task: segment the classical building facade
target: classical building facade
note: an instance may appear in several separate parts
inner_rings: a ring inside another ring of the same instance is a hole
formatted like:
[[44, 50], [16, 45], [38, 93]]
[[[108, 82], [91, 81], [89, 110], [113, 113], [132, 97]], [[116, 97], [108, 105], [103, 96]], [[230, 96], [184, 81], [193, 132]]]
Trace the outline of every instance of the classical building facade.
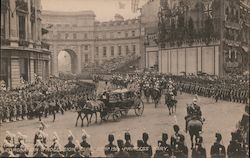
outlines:
[[154, 41], [156, 45], [157, 43], [158, 51], [150, 52], [150, 40], [148, 40], [149, 46], [146, 47], [146, 66], [151, 67], [157, 65], [159, 72], [175, 74], [180, 74], [184, 73], [189, 74], [196, 74], [199, 72], [204, 72], [211, 75], [217, 75], [222, 76], [231, 73], [237, 73], [241, 74], [245, 71], [249, 69], [249, 42], [249, 17], [249, 4], [249, 0], [242, 1], [238, 0], [208, 0], [204, 1], [198, 0], [190, 0], [186, 1], [180, 0], [161, 1], [160, 2], [159, 12], [154, 13], [158, 15], [158, 32], [151, 36], [152, 38], [151, 45]]
[[90, 11], [72, 12], [61, 12], [43, 11], [42, 15], [43, 21], [43, 26], [48, 28], [49, 32], [45, 38], [51, 45], [51, 51], [53, 52], [52, 59], [52, 74], [58, 75], [58, 53], [63, 50], [67, 51], [71, 57], [72, 69], [72, 73], [81, 73], [81, 70], [88, 65], [92, 65], [101, 64], [105, 61], [110, 60], [114, 58], [125, 56], [132, 54], [139, 56], [141, 52], [140, 37], [140, 23], [138, 19], [134, 19], [124, 20], [123, 17], [117, 14], [114, 21], [100, 22], [96, 21], [94, 12]]
[[49, 76], [50, 52], [48, 51], [49, 47], [47, 44], [42, 41], [41, 6], [41, 0], [1, 0], [1, 55], [0, 53], [1, 65], [0, 80], [4, 80], [7, 86], [11, 88], [14, 88], [20, 85], [20, 81], [23, 79], [26, 81], [34, 81], [34, 74], [40, 75], [44, 80]]

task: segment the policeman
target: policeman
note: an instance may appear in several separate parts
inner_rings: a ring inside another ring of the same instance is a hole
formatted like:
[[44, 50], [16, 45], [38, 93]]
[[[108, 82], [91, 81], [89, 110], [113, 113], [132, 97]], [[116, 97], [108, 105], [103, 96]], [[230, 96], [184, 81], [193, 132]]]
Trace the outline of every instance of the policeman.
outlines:
[[222, 139], [222, 137], [220, 133], [216, 133], [215, 138], [216, 136], [216, 141], [212, 146], [210, 152], [211, 158], [225, 158], [226, 156], [226, 154], [225, 147], [220, 143]]
[[146, 157], [151, 157], [152, 155], [152, 146], [148, 144], [148, 141], [149, 137], [148, 133], [144, 132], [142, 135], [142, 139], [143, 141], [141, 146], [143, 147], [143, 152], [148, 156]]
[[124, 149], [124, 144], [123, 140], [119, 139], [118, 141], [117, 139], [117, 143], [119, 150], [119, 151], [115, 153], [113, 157], [118, 158], [120, 158], [125, 157], [123, 158], [128, 157], [131, 155], [126, 151]]
[[90, 157], [92, 155], [91, 151], [91, 147], [89, 143], [87, 143], [87, 137], [89, 137], [89, 136], [83, 128], [82, 130], [82, 143], [81, 141], [80, 145], [82, 148], [82, 153], [81, 151], [82, 155], [84, 155], [86, 157]]
[[71, 131], [69, 131], [70, 135], [69, 133], [68, 139], [68, 143], [64, 146], [65, 152], [64, 151], [65, 157], [69, 157], [74, 154], [75, 146], [75, 144], [73, 142], [73, 135]]
[[177, 158], [188, 158], [188, 149], [184, 142], [185, 140], [184, 136], [182, 135], [180, 135], [180, 140], [175, 146], [173, 149], [173, 155]]
[[112, 157], [117, 151], [118, 153], [118, 149], [117, 146], [113, 144], [114, 139], [114, 135], [113, 134], [109, 134], [108, 137], [109, 144], [105, 145], [104, 152], [107, 157]]
[[202, 146], [203, 140], [204, 139], [200, 136], [199, 135], [196, 139], [195, 149], [194, 147], [192, 150], [192, 158], [206, 158], [206, 149]]

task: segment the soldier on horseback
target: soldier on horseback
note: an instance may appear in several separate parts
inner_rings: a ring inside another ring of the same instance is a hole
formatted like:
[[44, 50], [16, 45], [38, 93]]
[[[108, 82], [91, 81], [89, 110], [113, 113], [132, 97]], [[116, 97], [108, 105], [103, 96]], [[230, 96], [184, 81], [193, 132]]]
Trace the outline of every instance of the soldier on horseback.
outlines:
[[200, 120], [202, 124], [203, 122], [202, 117], [202, 113], [199, 105], [197, 105], [197, 99], [193, 99], [193, 103], [187, 106], [187, 116], [185, 117], [186, 123], [186, 133], [187, 131], [188, 121], [193, 120]]

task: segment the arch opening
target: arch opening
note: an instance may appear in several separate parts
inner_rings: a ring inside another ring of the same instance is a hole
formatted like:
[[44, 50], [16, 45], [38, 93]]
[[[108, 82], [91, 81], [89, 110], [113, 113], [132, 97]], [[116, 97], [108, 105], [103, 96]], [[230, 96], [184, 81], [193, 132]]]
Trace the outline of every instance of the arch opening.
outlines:
[[77, 72], [77, 66], [78, 64], [77, 57], [76, 53], [72, 50], [68, 49], [64, 49], [64, 50], [59, 51], [57, 58], [58, 58], [58, 71], [59, 73], [68, 74], [76, 74]]

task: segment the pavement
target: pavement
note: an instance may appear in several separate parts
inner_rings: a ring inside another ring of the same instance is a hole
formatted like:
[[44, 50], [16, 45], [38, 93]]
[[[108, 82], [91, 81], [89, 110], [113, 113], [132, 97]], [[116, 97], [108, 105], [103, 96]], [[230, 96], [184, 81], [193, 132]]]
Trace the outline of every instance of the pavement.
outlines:
[[[47, 143], [49, 147], [52, 143], [53, 132], [56, 131], [60, 139], [59, 141], [63, 147], [67, 142], [67, 138], [69, 134], [68, 130], [71, 130], [74, 135], [74, 139], [81, 141], [81, 132], [83, 128], [90, 136], [87, 140], [91, 145], [93, 152], [93, 156], [104, 156], [104, 147], [108, 142], [108, 134], [113, 133], [115, 136], [115, 140], [120, 139], [124, 139], [124, 132], [129, 131], [131, 135], [132, 142], [135, 146], [138, 139], [142, 139], [142, 133], [146, 131], [149, 135], [149, 142], [154, 148], [157, 147], [157, 141], [160, 140], [163, 132], [168, 132], [169, 137], [174, 134], [173, 125], [176, 124], [180, 125], [181, 131], [185, 137], [185, 142], [190, 150], [191, 144], [189, 135], [184, 132], [185, 124], [184, 118], [186, 114], [186, 104], [191, 102], [194, 96], [192, 95], [183, 93], [182, 95], [178, 94], [177, 99], [178, 100], [177, 107], [177, 112], [173, 115], [168, 115], [168, 111], [162, 98], [161, 103], [156, 109], [152, 103], [145, 103], [145, 107], [143, 115], [140, 117], [136, 116], [133, 109], [129, 111], [128, 116], [117, 122], [110, 120], [101, 124], [95, 124], [93, 120], [91, 125], [87, 127], [85, 122], [84, 127], [80, 127], [80, 122], [78, 122], [78, 127], [75, 127], [75, 124], [77, 113], [69, 111], [62, 115], [59, 112], [56, 116], [56, 121], [52, 123], [52, 115], [42, 120], [49, 126], [44, 131], [49, 134]], [[215, 102], [215, 101], [209, 98], [199, 97], [198, 102], [201, 108], [203, 115], [206, 120], [203, 126], [203, 131], [202, 135], [204, 140], [204, 145], [207, 151], [208, 157], [209, 155], [211, 146], [215, 140], [215, 133], [219, 131], [222, 135], [222, 143], [227, 147], [231, 138], [231, 132], [236, 129], [236, 124], [241, 118], [244, 111], [244, 104], [240, 104], [222, 101]], [[33, 141], [35, 133], [38, 129], [39, 123], [38, 119], [28, 120], [6, 123], [5, 123], [0, 126], [0, 145], [2, 146], [5, 135], [7, 130], [15, 134], [19, 131], [28, 136], [26, 142], [26, 143], [33, 151]], [[191, 152], [189, 149], [189, 156]]]

